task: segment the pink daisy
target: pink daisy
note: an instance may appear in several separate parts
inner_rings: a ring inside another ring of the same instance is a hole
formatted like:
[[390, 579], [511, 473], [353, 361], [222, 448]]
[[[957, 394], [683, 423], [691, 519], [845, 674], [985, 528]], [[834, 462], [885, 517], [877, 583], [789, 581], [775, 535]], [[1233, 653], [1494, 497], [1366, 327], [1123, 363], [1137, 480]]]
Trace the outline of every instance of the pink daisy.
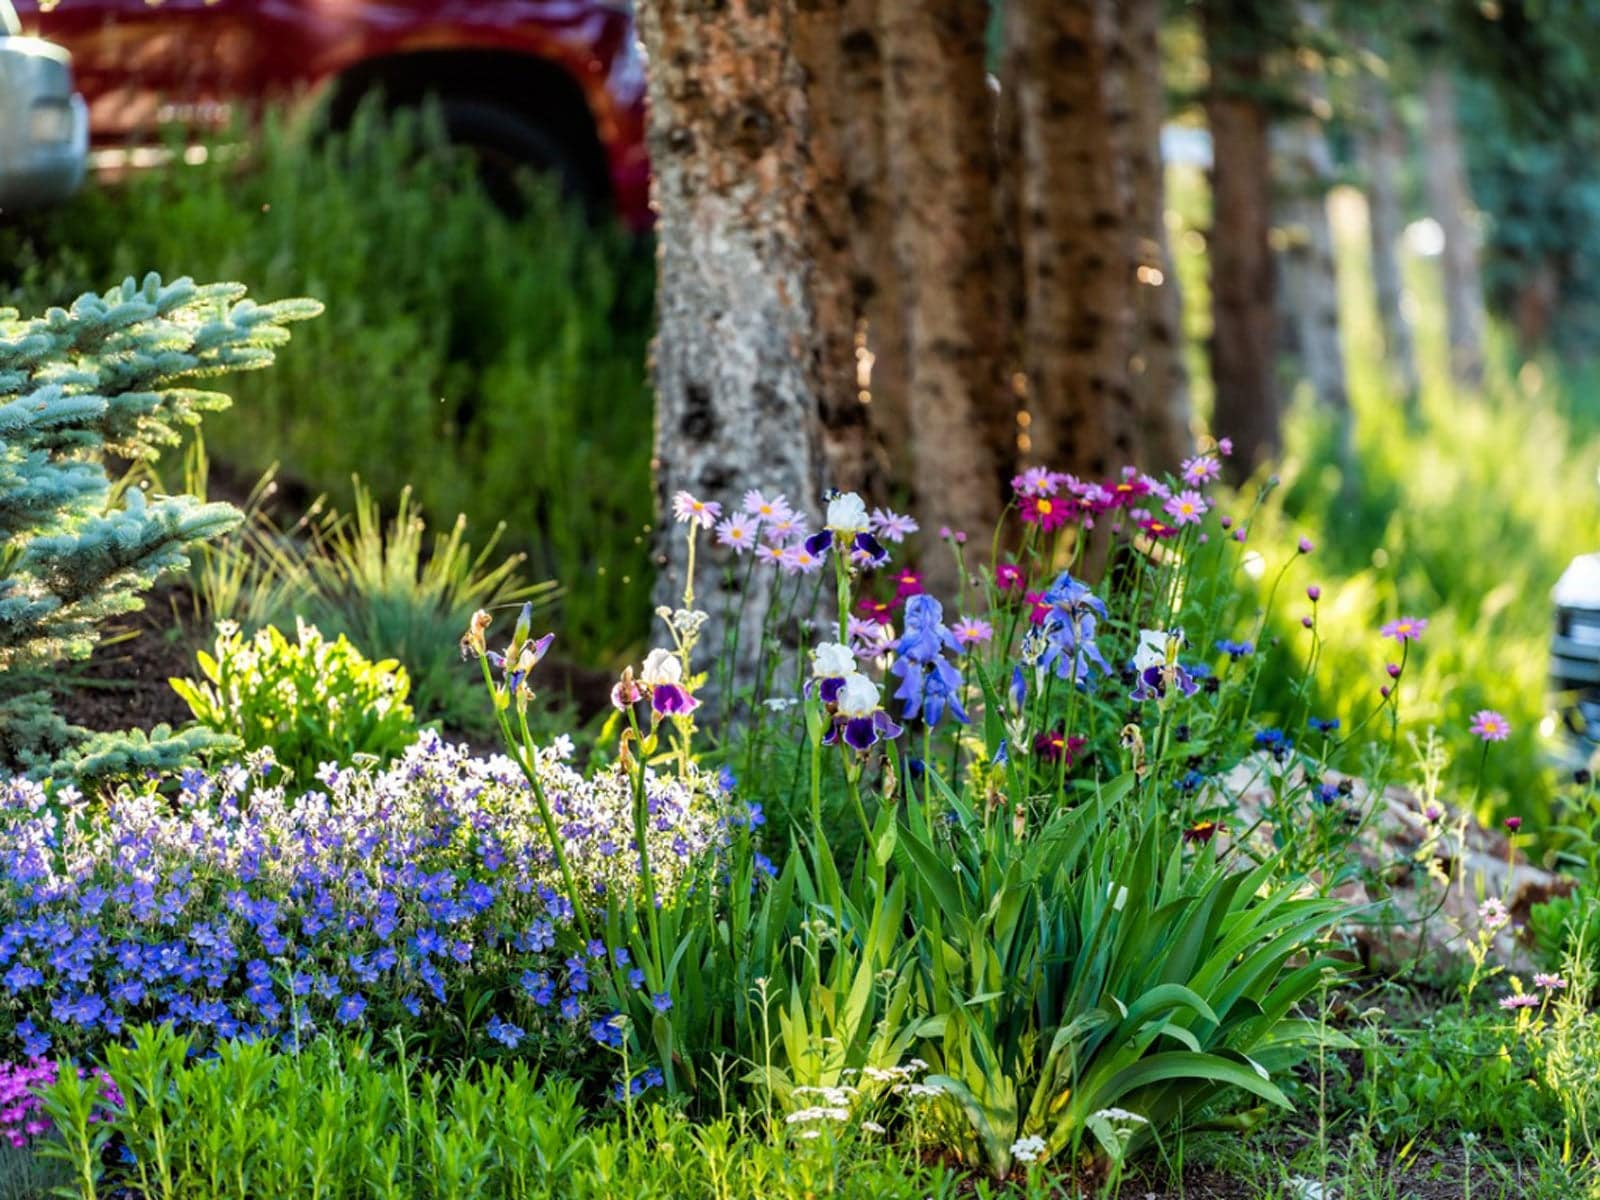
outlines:
[[807, 550], [802, 543], [786, 547], [781, 553], [779, 562], [788, 574], [811, 574], [821, 569], [824, 561], [822, 557]]
[[1507, 740], [1511, 732], [1511, 726], [1504, 715], [1494, 710], [1484, 709], [1474, 713], [1469, 731], [1486, 742], [1497, 742]]
[[733, 516], [720, 522], [716, 527], [716, 543], [732, 548], [736, 553], [742, 553], [755, 545], [756, 537], [756, 522], [737, 516]]
[[874, 508], [871, 514], [872, 531], [883, 541], [897, 544], [903, 542], [906, 537], [918, 531], [919, 525], [913, 518], [882, 508]]
[[760, 523], [773, 523], [783, 521], [793, 517], [793, 511], [783, 494], [776, 494], [769, 498], [758, 490], [752, 489], [746, 492], [743, 498], [743, 507], [746, 514]]
[[965, 647], [986, 643], [992, 639], [994, 632], [992, 625], [984, 620], [976, 618], [963, 618], [951, 626], [951, 632], [958, 644]]
[[1021, 504], [1021, 518], [1024, 522], [1038, 525], [1045, 533], [1059, 528], [1065, 523], [1072, 510], [1069, 502], [1042, 496], [1026, 496]]
[[1427, 619], [1406, 616], [1387, 623], [1380, 628], [1380, 636], [1392, 638], [1398, 642], [1403, 643], [1419, 639], [1426, 630], [1428, 623]]
[[1198, 523], [1209, 508], [1209, 504], [1196, 490], [1185, 490], [1167, 501], [1163, 507], [1165, 512], [1172, 517], [1175, 525], [1180, 526]]
[[1182, 477], [1185, 482], [1197, 486], [1202, 485], [1220, 476], [1221, 470], [1220, 462], [1209, 454], [1193, 456], [1182, 463]]
[[673, 495], [672, 506], [675, 519], [680, 523], [692, 522], [703, 528], [710, 528], [721, 515], [721, 507], [719, 503], [700, 500], [683, 489]]

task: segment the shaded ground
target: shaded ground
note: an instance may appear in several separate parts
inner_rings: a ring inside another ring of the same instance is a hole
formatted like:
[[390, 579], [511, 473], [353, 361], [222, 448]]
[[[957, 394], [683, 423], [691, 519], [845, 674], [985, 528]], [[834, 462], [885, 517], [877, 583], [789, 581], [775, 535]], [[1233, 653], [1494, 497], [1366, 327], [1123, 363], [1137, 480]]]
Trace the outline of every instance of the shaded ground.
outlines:
[[52, 685], [58, 710], [70, 722], [98, 731], [114, 731], [165, 723], [176, 726], [192, 719], [188, 708], [168, 684], [169, 677], [195, 675], [194, 643], [174, 615], [174, 604], [187, 603], [187, 594], [169, 585], [148, 595], [145, 609], [118, 619], [87, 661], [64, 668]]
[[1296, 1146], [1285, 1145], [1280, 1158], [1258, 1149], [1262, 1172], [1250, 1178], [1210, 1165], [1189, 1166], [1178, 1180], [1146, 1173], [1124, 1182], [1116, 1194], [1119, 1200], [1260, 1200], [1265, 1196], [1294, 1200], [1352, 1200], [1356, 1197], [1381, 1196], [1407, 1200], [1462, 1200], [1470, 1176], [1473, 1195], [1489, 1197], [1522, 1195], [1514, 1183], [1505, 1189], [1497, 1172], [1485, 1171], [1478, 1163], [1469, 1163], [1462, 1149], [1426, 1148], [1400, 1161], [1393, 1151], [1380, 1154], [1375, 1170], [1361, 1170], [1360, 1190], [1345, 1186], [1345, 1176], [1355, 1169], [1347, 1163], [1348, 1146], [1336, 1143], [1329, 1146], [1326, 1191], [1322, 1191], [1314, 1170], [1289, 1165]]

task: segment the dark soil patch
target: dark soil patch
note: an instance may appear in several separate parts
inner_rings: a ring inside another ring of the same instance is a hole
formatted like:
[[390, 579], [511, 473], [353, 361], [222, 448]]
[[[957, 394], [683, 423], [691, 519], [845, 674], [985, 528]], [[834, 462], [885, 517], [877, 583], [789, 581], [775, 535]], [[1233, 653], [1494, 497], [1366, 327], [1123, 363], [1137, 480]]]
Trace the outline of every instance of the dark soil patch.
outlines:
[[183, 590], [169, 586], [149, 594], [144, 610], [128, 614], [109, 625], [105, 636], [87, 661], [67, 667], [52, 685], [58, 710], [67, 721], [95, 731], [117, 731], [135, 728], [148, 729], [157, 724], [181, 725], [192, 718], [188, 708], [167, 683], [171, 676], [193, 676], [197, 670], [194, 658], [195, 642], [175, 615], [174, 605], [188, 602]]

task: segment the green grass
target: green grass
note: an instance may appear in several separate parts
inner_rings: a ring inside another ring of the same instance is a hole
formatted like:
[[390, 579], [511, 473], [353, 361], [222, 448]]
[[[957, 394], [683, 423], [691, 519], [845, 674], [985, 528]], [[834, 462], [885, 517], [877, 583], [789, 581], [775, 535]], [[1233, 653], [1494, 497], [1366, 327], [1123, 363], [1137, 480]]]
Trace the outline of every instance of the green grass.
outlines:
[[316, 296], [328, 308], [273, 370], [237, 380], [234, 407], [205, 425], [214, 456], [249, 479], [280, 459], [284, 476], [345, 505], [354, 472], [390, 507], [408, 484], [436, 527], [465, 512], [475, 531], [508, 524], [502, 549], [528, 552], [527, 576], [558, 581], [567, 591], [558, 628], [564, 654], [593, 661], [622, 654], [642, 639], [648, 614], [647, 552], [642, 531], [650, 519], [651, 406], [644, 376], [653, 273], [645, 249], [611, 228], [590, 229], [538, 192], [517, 222], [502, 217], [424, 127], [386, 125], [368, 110], [348, 135], [312, 141], [269, 123], [250, 156], [145, 172], [115, 187], [93, 188], [30, 225], [0, 231], [0, 300], [32, 311], [147, 270], [245, 282], [258, 294]]
[[[1552, 586], [1572, 557], [1600, 548], [1600, 405], [1594, 401], [1595, 366], [1552, 361], [1521, 364], [1496, 330], [1482, 394], [1465, 394], [1448, 379], [1436, 261], [1406, 258], [1422, 388], [1412, 415], [1386, 383], [1373, 302], [1365, 230], [1347, 192], [1334, 204], [1342, 320], [1358, 475], [1347, 481], [1335, 461], [1327, 418], [1302, 389], [1292, 397], [1277, 488], [1255, 520], [1249, 541], [1271, 562], [1279, 561], [1303, 533], [1316, 541], [1316, 551], [1289, 576], [1276, 625], [1281, 659], [1303, 661], [1310, 639], [1299, 619], [1311, 610], [1302, 589], [1315, 581], [1324, 591], [1317, 615], [1323, 646], [1314, 707], [1350, 727], [1377, 702], [1386, 662], [1399, 660], [1396, 645], [1377, 638], [1380, 624], [1403, 614], [1428, 618], [1428, 632], [1414, 648], [1398, 690], [1401, 719], [1414, 730], [1436, 725], [1455, 751], [1449, 799], [1475, 803], [1486, 819], [1516, 813], [1537, 824], [1550, 821], [1558, 779], [1541, 726], [1552, 706], [1547, 691]], [[1204, 270], [1196, 241], [1182, 228], [1175, 237], [1191, 337], [1206, 334]], [[1484, 753], [1467, 731], [1472, 712], [1485, 707], [1503, 711], [1513, 726], [1512, 739]], [[1176, 204], [1190, 225], [1204, 218], [1204, 199], [1180, 172]], [[1290, 709], [1290, 696], [1269, 690], [1293, 673], [1271, 668], [1263, 676], [1267, 708]]]

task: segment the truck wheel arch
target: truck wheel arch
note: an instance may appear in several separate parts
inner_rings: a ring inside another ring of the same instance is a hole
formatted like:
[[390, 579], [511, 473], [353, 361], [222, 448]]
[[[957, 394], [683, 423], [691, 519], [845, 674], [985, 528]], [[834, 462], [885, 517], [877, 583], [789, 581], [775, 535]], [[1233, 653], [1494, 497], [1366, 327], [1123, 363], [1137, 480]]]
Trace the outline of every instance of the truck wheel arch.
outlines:
[[530, 163], [554, 171], [567, 194], [594, 212], [604, 208], [612, 198], [607, 159], [588, 101], [577, 81], [556, 62], [513, 52], [468, 50], [424, 50], [365, 60], [335, 79], [324, 109], [328, 123], [335, 128], [347, 126], [363, 99], [376, 91], [393, 107], [416, 105], [431, 97], [438, 101], [451, 138], [489, 147], [508, 156], [524, 155]]

